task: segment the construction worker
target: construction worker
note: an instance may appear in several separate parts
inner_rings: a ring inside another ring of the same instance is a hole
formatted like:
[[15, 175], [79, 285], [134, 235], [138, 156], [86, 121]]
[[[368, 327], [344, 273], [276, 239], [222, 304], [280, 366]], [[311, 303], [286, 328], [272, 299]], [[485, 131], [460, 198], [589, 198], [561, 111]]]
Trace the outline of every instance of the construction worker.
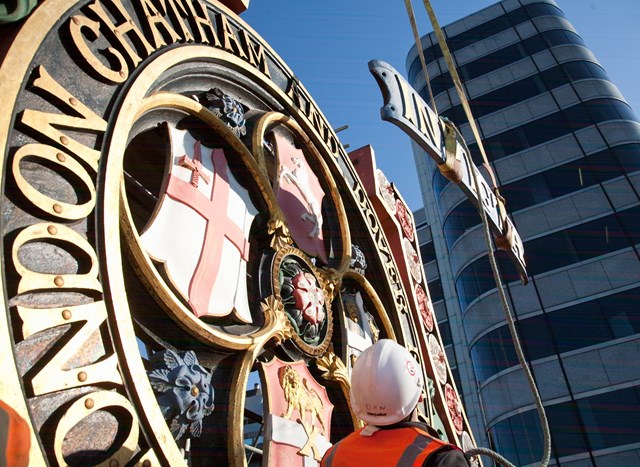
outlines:
[[25, 467], [29, 465], [30, 435], [30, 430], [26, 421], [12, 408], [4, 401], [0, 400], [0, 466], [5, 467]]
[[460, 449], [435, 437], [435, 430], [423, 423], [417, 422], [417, 404], [423, 400], [423, 382], [419, 366], [410, 353], [403, 347], [391, 340], [382, 339], [364, 351], [357, 359], [353, 368], [351, 386], [351, 403], [354, 413], [368, 424], [332, 446], [324, 455], [320, 466], [337, 467], [358, 465], [380, 466], [468, 467], [469, 463]]

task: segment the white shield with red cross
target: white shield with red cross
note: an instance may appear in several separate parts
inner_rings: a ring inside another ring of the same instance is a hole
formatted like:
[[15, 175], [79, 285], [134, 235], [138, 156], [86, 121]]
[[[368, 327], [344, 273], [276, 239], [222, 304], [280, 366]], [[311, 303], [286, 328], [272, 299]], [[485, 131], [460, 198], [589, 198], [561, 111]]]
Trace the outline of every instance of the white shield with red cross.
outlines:
[[329, 400], [325, 389], [313, 378], [303, 361], [288, 363], [275, 358], [271, 362], [261, 365], [261, 372], [266, 385], [266, 406], [269, 411], [265, 415], [264, 443], [265, 447], [266, 465], [316, 467], [330, 445], [330, 427], [333, 405]]
[[169, 127], [172, 160], [159, 204], [148, 226], [141, 236], [142, 245], [154, 260], [164, 263], [166, 273], [171, 283], [189, 304], [194, 314], [199, 317], [208, 316], [221, 317], [233, 313], [241, 321], [247, 323], [252, 321], [248, 301], [246, 278], [246, 267], [249, 256], [249, 232], [257, 210], [251, 201], [248, 191], [242, 187], [230, 171], [223, 149], [203, 147], [189, 132]]
[[319, 257], [326, 264], [328, 260], [323, 235], [322, 201], [325, 195], [318, 179], [309, 165], [302, 150], [297, 148], [282, 135], [276, 134], [275, 139], [279, 161], [278, 180], [276, 197], [279, 205], [285, 215], [292, 238], [298, 247], [311, 256]]

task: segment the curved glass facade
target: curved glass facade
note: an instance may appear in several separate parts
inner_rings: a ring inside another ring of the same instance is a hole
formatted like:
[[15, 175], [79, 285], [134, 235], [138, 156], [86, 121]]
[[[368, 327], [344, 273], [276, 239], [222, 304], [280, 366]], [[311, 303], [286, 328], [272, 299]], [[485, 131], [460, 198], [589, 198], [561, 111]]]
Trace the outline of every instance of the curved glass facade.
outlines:
[[[571, 456], [582, 453], [608, 449], [626, 445], [636, 445], [640, 436], [640, 426], [637, 422], [637, 412], [627, 407], [640, 407], [640, 388], [636, 386], [584, 398], [546, 406], [546, 411], [549, 423], [556, 429], [552, 429], [553, 455], [559, 458]], [[491, 430], [496, 449], [518, 465], [533, 464], [541, 459], [543, 442], [540, 432], [540, 424], [535, 410], [530, 410], [510, 417], [495, 424]], [[584, 427], [584, 431], [575, 431], [576, 426]], [[592, 458], [587, 460], [597, 465], [597, 460]], [[620, 465], [636, 465], [624, 463]]]
[[[640, 309], [637, 305], [640, 301], [640, 288], [633, 289], [617, 293], [550, 312], [519, 320], [517, 324], [518, 331], [527, 359], [531, 361], [559, 353], [577, 350], [640, 333]], [[478, 381], [482, 384], [491, 377], [502, 371], [517, 365], [518, 361], [507, 325], [506, 324], [489, 332], [478, 339], [472, 344], [470, 349]], [[575, 326], [578, 321], [582, 322], [582, 326]]]
[[[549, 4], [539, 3], [518, 8], [504, 15], [494, 19], [449, 38], [447, 43], [451, 52], [455, 52], [472, 44], [497, 34], [536, 17], [543, 16], [549, 16], [564, 17], [563, 13], [558, 7]], [[442, 57], [440, 46], [436, 45], [424, 49], [425, 58], [428, 62], [436, 60]], [[416, 60], [410, 67], [408, 73], [409, 81], [413, 81], [422, 72], [419, 60]]]
[[[627, 209], [556, 232], [524, 242], [525, 257], [529, 275], [535, 276], [576, 263], [589, 260], [636, 245], [640, 242], [640, 205]], [[463, 309], [467, 308], [472, 302], [483, 294], [495, 288], [492, 271], [487, 256], [482, 256], [464, 268], [455, 281], [459, 300]], [[506, 281], [517, 281], [518, 277], [515, 269], [505, 255], [499, 255], [502, 275]]]
[[[543, 71], [539, 74], [522, 79], [499, 89], [476, 97], [469, 101], [473, 114], [476, 119], [480, 118], [502, 109], [514, 102], [522, 101], [545, 92], [582, 79], [608, 79], [604, 69], [598, 64], [588, 61], [571, 61]], [[466, 116], [461, 105], [457, 105], [444, 111], [442, 115], [456, 122], [466, 122]], [[421, 93], [423, 98], [428, 99], [426, 88]]]
[[[553, 461], [557, 465], [622, 465], [640, 445], [640, 370], [623, 359], [640, 348], [640, 209], [640, 122], [553, 0], [527, 1], [506, 0], [445, 28], [451, 52], [461, 55], [459, 71], [465, 84], [475, 118], [479, 120], [481, 135], [516, 227], [522, 238], [531, 283], [523, 287], [510, 260], [500, 251], [496, 256], [517, 321], [520, 339], [543, 395], [553, 437]], [[477, 211], [422, 153], [416, 153], [417, 165], [427, 164], [419, 173], [433, 240], [423, 246], [431, 259], [435, 253], [439, 275], [428, 282], [448, 315], [447, 341], [458, 358], [469, 355], [470, 376], [461, 382], [463, 392], [479, 391], [481, 403], [467, 409], [468, 414], [476, 410], [493, 448], [518, 465], [532, 465], [541, 458], [543, 443], [536, 409], [515, 381], [523, 380], [511, 337], [499, 310], [492, 270], [481, 243], [480, 218]], [[430, 82], [440, 113], [459, 125], [467, 121], [460, 105], [452, 105], [453, 87], [449, 73], [438, 64]], [[408, 64], [409, 80], [427, 97], [418, 58]], [[437, 44], [424, 50], [429, 64], [443, 56]], [[481, 163], [475, 142], [468, 145], [477, 164]], [[436, 44], [432, 33], [425, 43]], [[455, 333], [454, 323], [459, 323], [462, 332]], [[544, 56], [544, 61], [530, 58]]]

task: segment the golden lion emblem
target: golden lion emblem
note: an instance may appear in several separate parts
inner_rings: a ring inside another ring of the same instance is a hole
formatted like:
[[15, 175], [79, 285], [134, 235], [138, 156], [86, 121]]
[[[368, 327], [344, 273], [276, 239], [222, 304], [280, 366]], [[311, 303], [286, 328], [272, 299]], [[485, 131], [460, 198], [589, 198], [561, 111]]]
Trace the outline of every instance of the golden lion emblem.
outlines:
[[278, 376], [280, 384], [284, 392], [285, 399], [287, 403], [287, 411], [281, 416], [285, 418], [291, 419], [294, 409], [299, 411], [300, 417], [300, 422], [304, 424], [307, 411], [311, 416], [311, 426], [316, 419], [320, 424], [324, 433], [325, 427], [322, 412], [324, 403], [316, 390], [309, 386], [307, 379], [302, 377], [290, 365], [286, 365], [278, 369]]

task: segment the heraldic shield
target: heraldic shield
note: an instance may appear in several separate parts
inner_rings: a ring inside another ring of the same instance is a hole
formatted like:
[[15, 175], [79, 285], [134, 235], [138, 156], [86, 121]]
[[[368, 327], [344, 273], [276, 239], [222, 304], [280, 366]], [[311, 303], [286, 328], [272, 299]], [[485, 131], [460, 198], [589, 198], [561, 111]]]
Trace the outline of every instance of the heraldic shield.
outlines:
[[325, 388], [318, 383], [310, 373], [304, 361], [289, 363], [276, 358], [268, 363], [261, 364], [261, 378], [266, 389], [265, 412], [265, 453], [266, 465], [291, 466], [302, 466], [306, 467], [317, 466], [325, 453], [331, 445], [330, 436], [331, 415], [334, 406], [329, 400]]
[[194, 314], [199, 317], [209, 316], [220, 317], [233, 313], [236, 318], [245, 323], [251, 322], [246, 283], [246, 267], [249, 256], [249, 234], [253, 220], [258, 212], [250, 199], [248, 191], [242, 187], [231, 172], [223, 148], [206, 148], [188, 132], [169, 126], [171, 158], [158, 205], [146, 229], [140, 237], [143, 247], [154, 260], [163, 263], [166, 274], [172, 285], [189, 304]]
[[312, 256], [319, 257], [324, 263], [328, 262], [324, 241], [322, 203], [325, 194], [317, 177], [308, 163], [302, 150], [298, 149], [290, 141], [276, 133], [275, 142], [280, 165], [279, 169], [276, 195], [278, 202], [286, 217], [292, 237], [300, 249]]

